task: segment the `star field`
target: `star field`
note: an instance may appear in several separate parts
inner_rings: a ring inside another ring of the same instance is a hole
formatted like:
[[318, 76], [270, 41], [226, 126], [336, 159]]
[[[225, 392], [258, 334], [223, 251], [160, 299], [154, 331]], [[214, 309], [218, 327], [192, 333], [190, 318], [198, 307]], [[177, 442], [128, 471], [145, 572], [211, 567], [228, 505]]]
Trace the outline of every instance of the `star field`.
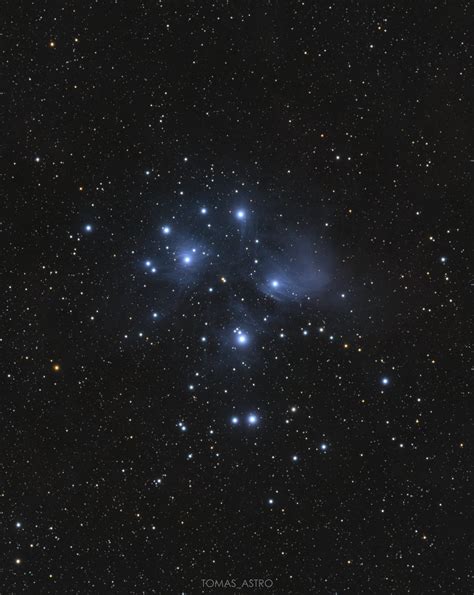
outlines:
[[469, 144], [468, 69], [472, 60], [466, 24], [470, 15], [468, 2], [401, 5], [397, 3], [219, 2], [42, 3], [5, 8], [3, 173], [1, 370], [2, 376], [1, 593], [14, 593], [320, 593], [472, 593], [471, 417], [469, 362], [469, 172], [473, 163]]

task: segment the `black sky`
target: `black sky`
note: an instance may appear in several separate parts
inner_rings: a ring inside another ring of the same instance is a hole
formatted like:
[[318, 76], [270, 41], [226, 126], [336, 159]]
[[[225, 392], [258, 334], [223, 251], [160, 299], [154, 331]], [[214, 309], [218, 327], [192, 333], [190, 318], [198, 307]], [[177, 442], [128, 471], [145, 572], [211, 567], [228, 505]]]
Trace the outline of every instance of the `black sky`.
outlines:
[[[3, 10], [2, 79], [2, 251], [1, 412], [3, 423], [0, 485], [2, 538], [1, 593], [373, 593], [471, 593], [472, 421], [470, 402], [469, 262], [472, 111], [469, 101], [472, 53], [466, 26], [473, 15], [468, 2], [227, 2], [48, 2], [11, 4]], [[247, 586], [250, 579], [267, 580], [260, 589]]]

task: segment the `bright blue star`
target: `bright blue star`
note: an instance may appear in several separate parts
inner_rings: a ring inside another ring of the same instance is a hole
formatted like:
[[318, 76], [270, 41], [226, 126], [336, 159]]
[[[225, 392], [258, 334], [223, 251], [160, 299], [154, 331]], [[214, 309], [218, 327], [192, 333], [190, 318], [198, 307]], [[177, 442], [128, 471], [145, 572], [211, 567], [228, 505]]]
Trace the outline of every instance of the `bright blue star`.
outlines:
[[206, 207], [202, 207], [200, 210], [201, 214], [205, 215], [208, 212]]
[[164, 235], [169, 235], [171, 231], [171, 228], [168, 226], [166, 225], [162, 227], [162, 231]]
[[250, 425], [254, 425], [257, 423], [258, 419], [256, 415], [254, 414], [250, 414], [248, 417], [248, 422]]
[[320, 447], [322, 451], [326, 451], [327, 449], [327, 444], [324, 443], [320, 445], [322, 446]]
[[151, 266], [151, 262], [152, 261], [149, 260], [145, 261], [145, 265], [146, 267], [150, 267]]
[[249, 339], [248, 335], [241, 330], [237, 329], [233, 332], [236, 333], [236, 343], [241, 346], [244, 346], [248, 343]]
[[246, 214], [245, 210], [241, 209], [238, 209], [235, 214], [238, 220], [243, 220], [246, 218]]
[[384, 377], [381, 379], [381, 383], [384, 385], [388, 385], [389, 383], [390, 382], [388, 377]]
[[238, 424], [239, 420], [238, 417], [235, 416], [231, 418], [231, 423], [234, 425]]
[[278, 288], [279, 286], [280, 285], [278, 280], [272, 280], [271, 282], [271, 286], [274, 288]]
[[92, 230], [93, 229], [91, 224], [86, 224], [84, 228], [86, 232], [90, 233]]

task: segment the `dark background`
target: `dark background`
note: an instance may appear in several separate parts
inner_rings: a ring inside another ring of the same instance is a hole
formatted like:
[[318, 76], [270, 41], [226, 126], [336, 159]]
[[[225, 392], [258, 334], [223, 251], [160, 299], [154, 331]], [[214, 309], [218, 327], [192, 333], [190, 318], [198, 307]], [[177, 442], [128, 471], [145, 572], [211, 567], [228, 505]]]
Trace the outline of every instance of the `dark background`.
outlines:
[[[201, 579], [272, 578], [274, 593], [472, 593], [471, 509], [472, 421], [469, 408], [468, 239], [472, 229], [467, 206], [472, 156], [469, 137], [472, 112], [467, 102], [472, 54], [466, 28], [472, 17], [468, 2], [234, 2], [47, 2], [6, 4], [2, 10], [2, 267], [0, 520], [2, 533], [0, 583], [1, 593], [227, 593], [233, 589], [201, 589]], [[328, 256], [329, 285], [310, 301], [279, 303], [244, 281], [244, 263], [234, 250], [235, 232], [229, 218], [239, 188], [275, 262], [280, 257], [274, 243], [307, 239]], [[238, 280], [210, 298], [206, 270], [192, 284], [178, 277], [161, 284], [150, 279], [142, 260], [161, 251], [160, 226], [165, 219], [195, 238], [200, 205], [213, 209], [216, 233], [205, 237], [222, 255], [220, 268]], [[255, 323], [245, 366], [225, 335], [238, 313], [239, 295]], [[205, 321], [214, 340], [205, 348], [198, 342]], [[248, 427], [243, 420], [251, 410], [259, 415], [258, 427]], [[243, 419], [237, 428], [228, 423], [234, 411]], [[154, 308], [161, 308], [157, 324], [149, 319]]]

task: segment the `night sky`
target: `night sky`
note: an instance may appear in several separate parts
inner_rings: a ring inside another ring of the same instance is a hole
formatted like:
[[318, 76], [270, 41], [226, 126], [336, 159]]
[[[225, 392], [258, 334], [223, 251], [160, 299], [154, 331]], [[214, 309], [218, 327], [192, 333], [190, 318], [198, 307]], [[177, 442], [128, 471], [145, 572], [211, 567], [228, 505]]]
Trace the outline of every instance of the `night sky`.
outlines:
[[468, 99], [472, 54], [466, 28], [473, 15], [468, 2], [346, 2], [222, 1], [13, 2], [3, 10], [2, 86], [2, 258], [0, 526], [0, 593], [310, 594], [472, 593], [472, 409], [469, 402], [469, 253], [470, 130], [472, 115]]

